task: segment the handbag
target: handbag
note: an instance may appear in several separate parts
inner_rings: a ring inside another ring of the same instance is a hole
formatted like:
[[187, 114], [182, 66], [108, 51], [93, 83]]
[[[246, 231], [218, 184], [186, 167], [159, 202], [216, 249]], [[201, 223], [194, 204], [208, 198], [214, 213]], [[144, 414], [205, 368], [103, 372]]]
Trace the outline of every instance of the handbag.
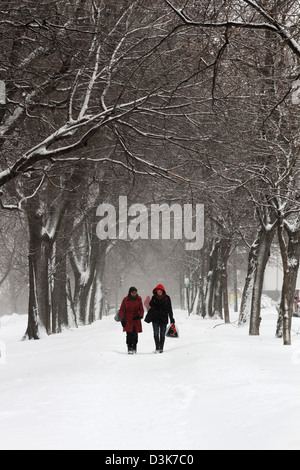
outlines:
[[147, 323], [151, 323], [153, 319], [153, 312], [152, 308], [150, 308], [147, 313], [144, 320]]
[[[120, 322], [121, 321], [120, 314], [120, 310], [119, 308], [116, 314], [115, 313], [114, 319], [116, 322]], [[126, 314], [126, 299], [125, 301], [124, 312], [124, 317]]]
[[116, 314], [115, 313], [114, 319], [116, 322], [120, 322], [120, 310], [119, 308]]
[[166, 336], [172, 338], [177, 338], [179, 337], [179, 333], [178, 329], [175, 325], [175, 323], [173, 323], [167, 328], [166, 332]]

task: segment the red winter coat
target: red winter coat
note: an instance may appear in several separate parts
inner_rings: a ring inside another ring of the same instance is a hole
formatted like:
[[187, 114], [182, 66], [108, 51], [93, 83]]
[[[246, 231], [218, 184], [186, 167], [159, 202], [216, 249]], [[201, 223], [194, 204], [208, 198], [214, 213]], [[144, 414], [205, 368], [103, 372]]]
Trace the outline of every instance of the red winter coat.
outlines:
[[[143, 304], [142, 302], [142, 298], [138, 295], [135, 300], [131, 297], [127, 296], [123, 300], [120, 309], [120, 316], [121, 322], [125, 317], [126, 323], [124, 328], [123, 326], [123, 332], [132, 332], [134, 325], [137, 333], [142, 333], [142, 325], [141, 320], [132, 320], [137, 314], [143, 318], [144, 312]], [[124, 305], [126, 301], [126, 306]]]

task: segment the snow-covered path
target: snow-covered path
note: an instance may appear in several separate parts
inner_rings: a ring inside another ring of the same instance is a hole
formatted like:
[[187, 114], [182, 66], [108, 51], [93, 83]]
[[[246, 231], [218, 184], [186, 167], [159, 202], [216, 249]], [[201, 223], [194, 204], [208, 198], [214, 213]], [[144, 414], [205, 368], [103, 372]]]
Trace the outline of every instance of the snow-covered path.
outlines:
[[[181, 311], [174, 311], [181, 338], [166, 340], [164, 354], [153, 354], [152, 326], [143, 323], [144, 332], [139, 336], [138, 355], [127, 356], [124, 333], [111, 316], [88, 326], [45, 338], [39, 341], [19, 341], [25, 330], [26, 318], [17, 316], [2, 318], [0, 338], [6, 344], [6, 362], [0, 365], [0, 449], [105, 449], [109, 450], [158, 449], [162, 450], [237, 449], [300, 449], [300, 339], [295, 335], [293, 347], [284, 347], [274, 336], [276, 317], [275, 312], [264, 311], [261, 337], [248, 337], [247, 328], [236, 328], [232, 325], [220, 325], [220, 321], [204, 320]], [[299, 330], [300, 319], [294, 319], [293, 330]]]

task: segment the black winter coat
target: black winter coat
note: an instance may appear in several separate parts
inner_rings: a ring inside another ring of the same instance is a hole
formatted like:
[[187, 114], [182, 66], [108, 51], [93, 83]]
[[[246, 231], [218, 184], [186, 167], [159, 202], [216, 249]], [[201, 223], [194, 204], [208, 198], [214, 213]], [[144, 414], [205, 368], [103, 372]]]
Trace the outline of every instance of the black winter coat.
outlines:
[[172, 308], [171, 301], [170, 297], [166, 294], [160, 297], [156, 294], [155, 293], [150, 301], [151, 311], [153, 316], [152, 319], [153, 322], [161, 324], [167, 324], [168, 322], [168, 315], [172, 324], [173, 320], [173, 313]]

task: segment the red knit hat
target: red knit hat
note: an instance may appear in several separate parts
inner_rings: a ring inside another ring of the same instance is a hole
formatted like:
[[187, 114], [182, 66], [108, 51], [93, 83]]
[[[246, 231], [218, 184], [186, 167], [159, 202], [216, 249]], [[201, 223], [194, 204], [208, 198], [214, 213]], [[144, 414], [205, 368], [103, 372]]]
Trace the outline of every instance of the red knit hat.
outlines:
[[163, 285], [161, 284], [157, 285], [153, 290], [153, 294], [156, 294], [157, 290], [162, 290], [165, 295], [166, 291]]

